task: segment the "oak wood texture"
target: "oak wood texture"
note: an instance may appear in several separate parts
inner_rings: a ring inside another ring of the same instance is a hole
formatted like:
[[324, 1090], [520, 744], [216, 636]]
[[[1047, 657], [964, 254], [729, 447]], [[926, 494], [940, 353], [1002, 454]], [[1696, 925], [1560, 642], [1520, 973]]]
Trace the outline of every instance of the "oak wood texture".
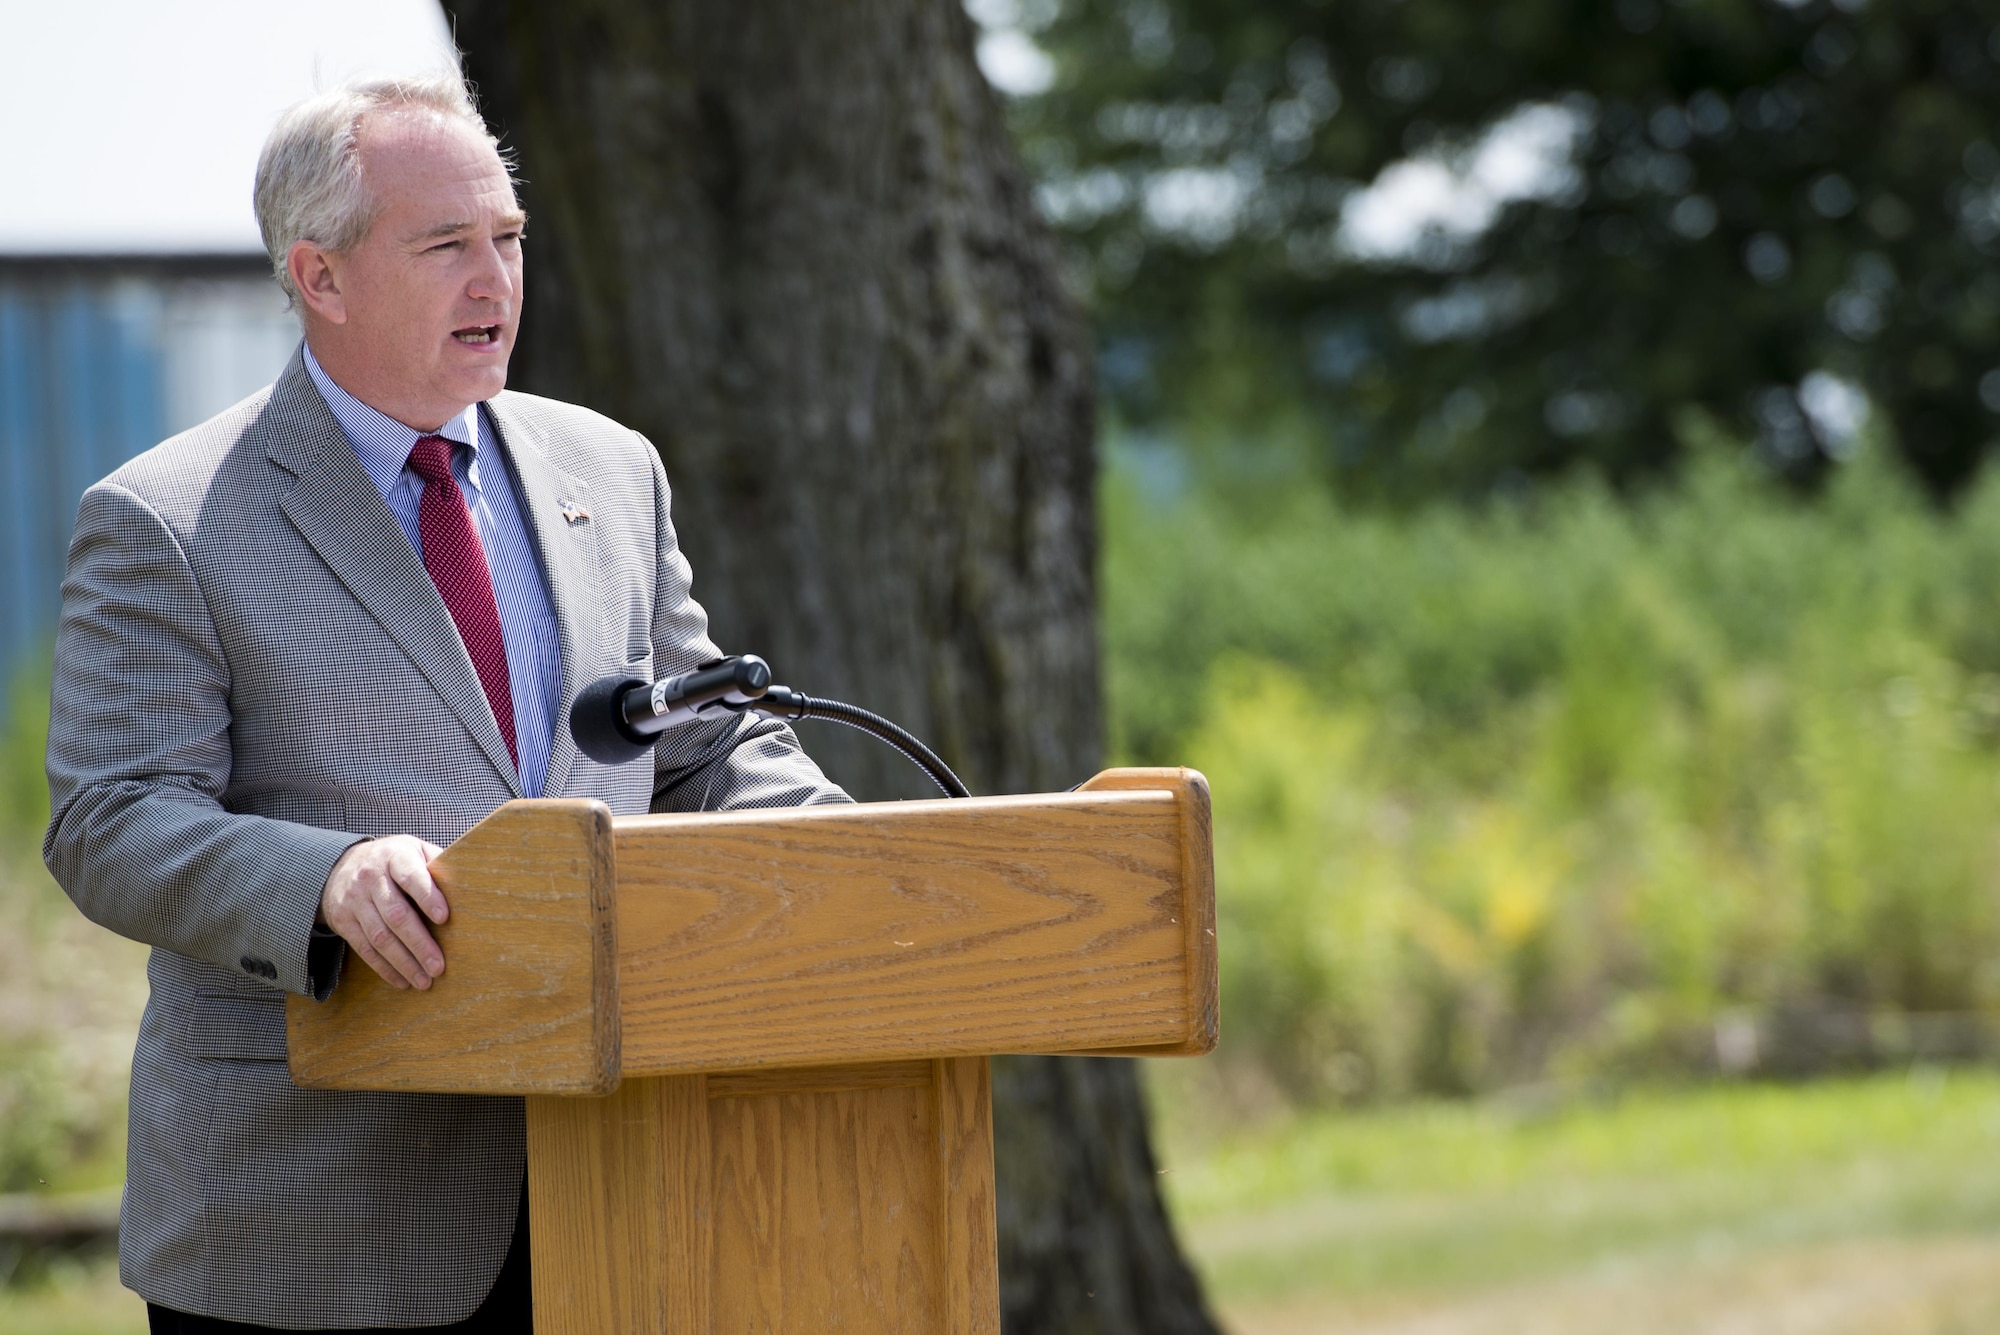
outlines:
[[1213, 890], [1205, 786], [1192, 771], [1150, 772], [1144, 783], [1071, 793], [616, 820], [623, 1055], [627, 1076], [992, 1054], [1117, 1049], [1166, 1053], [1207, 1051], [1215, 1041]]
[[1218, 1028], [1212, 856], [1207, 784], [1194, 770], [1108, 770], [1075, 793], [613, 820], [597, 802], [510, 802], [432, 863], [454, 911], [439, 935], [451, 968], [428, 993], [399, 992], [353, 966], [328, 1004], [293, 999], [287, 1013], [293, 1078], [310, 1087], [526, 1094], [537, 1329], [562, 1335], [683, 1335], [849, 1331], [999, 1335], [989, 1052], [1099, 1051], [1188, 1054], [1211, 1050]]
[[1000, 1335], [997, 1199], [994, 1171], [990, 1058], [970, 1057], [938, 1062], [936, 1135], [941, 1185], [945, 1198], [942, 1267], [947, 1335]]
[[712, 1331], [713, 1202], [709, 1117], [703, 1076], [626, 1081], [608, 1099], [532, 1096], [525, 1100], [535, 1329], [553, 1335], [680, 1335]]
[[347, 961], [340, 984], [323, 1004], [296, 995], [287, 999], [287, 1043], [292, 1080], [306, 1088], [483, 1093], [603, 1094], [616, 1086], [620, 1075], [616, 928], [610, 811], [590, 800], [524, 800], [508, 803], [453, 843], [430, 867], [452, 910], [447, 922], [432, 928], [448, 962], [446, 972], [426, 991], [394, 989], [356, 958]]
[[1186, 937], [1188, 1029], [1181, 1043], [1152, 1048], [1142, 1046], [1101, 1050], [1100, 1055], [1195, 1056], [1212, 1053], [1219, 1039], [1219, 972], [1216, 927], [1212, 820], [1209, 788], [1205, 776], [1189, 767], [1130, 768], [1103, 771], [1080, 786], [1079, 791], [1095, 792], [1166, 789], [1176, 795], [1180, 822], [1182, 921], [1189, 929]]
[[712, 1332], [813, 1333], [835, 1330], [932, 1335], [998, 1335], [999, 1314], [988, 1062], [983, 1057], [856, 1066], [630, 1079], [608, 1100], [533, 1097], [527, 1102], [536, 1328], [557, 1335], [708, 1335]]
[[456, 842], [432, 866], [454, 909], [438, 934], [449, 968], [428, 992], [393, 990], [354, 960], [328, 1003], [291, 998], [287, 1021], [293, 1079], [303, 1087], [518, 1094], [603, 1093], [627, 1077], [1025, 1052], [1184, 1055], [1211, 1051], [1218, 1030], [1212, 855], [1207, 783], [1193, 770], [1106, 770], [1075, 793], [614, 819], [597, 802], [510, 802]]

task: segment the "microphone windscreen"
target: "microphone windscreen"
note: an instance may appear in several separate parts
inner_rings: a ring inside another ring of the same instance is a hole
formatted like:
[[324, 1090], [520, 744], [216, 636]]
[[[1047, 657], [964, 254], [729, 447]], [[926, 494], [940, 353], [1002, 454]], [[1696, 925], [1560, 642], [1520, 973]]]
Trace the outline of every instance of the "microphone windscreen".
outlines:
[[593, 683], [577, 695], [570, 712], [570, 732], [581, 753], [593, 761], [607, 766], [623, 764], [642, 757], [652, 750], [651, 741], [635, 739], [622, 725], [619, 706], [626, 691], [649, 684], [633, 678], [607, 677]]

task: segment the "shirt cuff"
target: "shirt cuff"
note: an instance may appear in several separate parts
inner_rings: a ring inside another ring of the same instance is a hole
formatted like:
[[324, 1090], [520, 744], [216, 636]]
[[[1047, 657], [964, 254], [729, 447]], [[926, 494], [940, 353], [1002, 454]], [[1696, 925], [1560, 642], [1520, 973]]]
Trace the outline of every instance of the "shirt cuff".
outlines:
[[338, 983], [347, 952], [346, 942], [329, 928], [315, 924], [310, 937], [307, 960], [307, 976], [313, 999], [320, 1002], [327, 1000]]

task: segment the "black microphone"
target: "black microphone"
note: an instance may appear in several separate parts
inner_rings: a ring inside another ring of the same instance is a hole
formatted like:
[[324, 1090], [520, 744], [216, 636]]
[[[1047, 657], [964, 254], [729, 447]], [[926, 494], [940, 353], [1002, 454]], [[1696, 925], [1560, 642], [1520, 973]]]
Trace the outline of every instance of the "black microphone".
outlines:
[[575, 698], [570, 717], [570, 731], [581, 753], [603, 765], [623, 764], [644, 755], [667, 729], [711, 715], [740, 712], [763, 695], [772, 682], [768, 663], [756, 655], [739, 655], [706, 662], [690, 672], [652, 682], [632, 678], [608, 677], [591, 684]]
[[613, 677], [598, 680], [578, 695], [571, 709], [570, 730], [581, 753], [603, 765], [619, 765], [642, 757], [667, 729], [702, 718], [751, 710], [786, 719], [823, 719], [860, 729], [895, 747], [930, 776], [947, 797], [969, 797], [967, 787], [934, 752], [912, 734], [886, 718], [858, 706], [812, 696], [772, 682], [769, 666], [760, 656], [740, 655], [705, 662], [694, 671], [648, 683], [640, 679]]

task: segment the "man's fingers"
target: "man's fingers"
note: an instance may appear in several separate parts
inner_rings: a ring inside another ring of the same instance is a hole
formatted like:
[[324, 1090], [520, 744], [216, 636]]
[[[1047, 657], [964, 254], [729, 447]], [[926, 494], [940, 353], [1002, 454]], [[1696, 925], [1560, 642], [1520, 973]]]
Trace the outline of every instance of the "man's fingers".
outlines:
[[373, 896], [373, 906], [384, 926], [400, 946], [404, 948], [427, 975], [420, 984], [413, 976], [412, 982], [425, 987], [431, 978], [441, 975], [444, 969], [443, 953], [428, 932], [422, 918], [396, 883], [384, 881]]
[[[421, 858], [413, 854], [404, 857], [400, 852], [389, 863], [388, 872], [395, 885], [415, 903], [432, 922], [441, 924], [449, 918], [449, 907], [444, 895], [436, 885], [428, 870], [428, 858], [437, 854], [429, 851]], [[435, 845], [421, 842], [420, 847], [426, 850], [436, 849]]]
[[[430, 987], [432, 974], [419, 962], [419, 958], [374, 903], [357, 906], [357, 928], [360, 935], [386, 963], [410, 985], [421, 990]], [[405, 902], [400, 915], [411, 923], [416, 921], [415, 915]]]
[[426, 989], [444, 970], [444, 954], [427, 929], [426, 918], [442, 924], [449, 912], [445, 897], [430, 876], [427, 862], [443, 851], [437, 845], [406, 835], [364, 842], [351, 847], [336, 864], [322, 893], [321, 917], [373, 970], [394, 986]]
[[399, 989], [407, 989], [411, 984], [373, 948], [357, 930], [353, 935], [342, 934], [349, 946], [366, 964], [389, 984]]
[[341, 913], [329, 916], [329, 925], [385, 980], [398, 987], [428, 987], [429, 977], [368, 902], [357, 900], [343, 906]]

